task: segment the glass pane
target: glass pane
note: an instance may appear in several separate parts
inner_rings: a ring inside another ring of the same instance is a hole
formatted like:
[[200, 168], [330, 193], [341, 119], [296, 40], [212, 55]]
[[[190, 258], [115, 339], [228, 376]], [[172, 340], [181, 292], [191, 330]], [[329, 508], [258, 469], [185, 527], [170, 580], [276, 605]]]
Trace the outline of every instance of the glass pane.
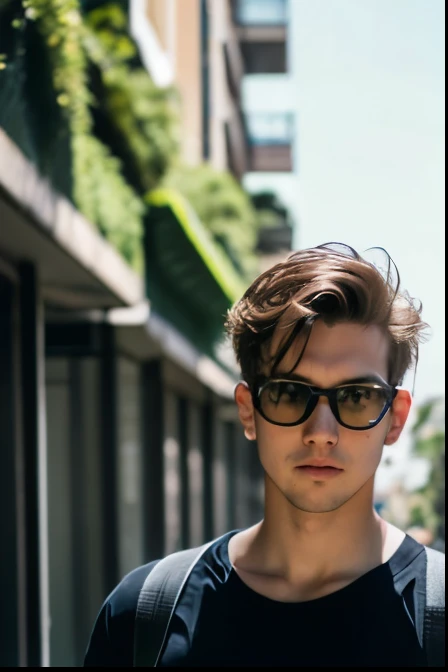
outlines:
[[246, 25], [284, 25], [287, 21], [287, 0], [239, 0], [236, 7], [236, 19], [238, 23]]
[[290, 114], [276, 113], [269, 113], [263, 114], [259, 113], [257, 114], [251, 114], [247, 116], [247, 121], [249, 136], [251, 144], [262, 145], [286, 145], [291, 143], [292, 139], [292, 117]]
[[225, 533], [229, 530], [227, 510], [228, 473], [226, 467], [226, 457], [224, 431], [224, 424], [222, 420], [217, 420], [215, 426], [214, 448], [212, 474], [213, 482], [213, 515], [214, 536], [218, 536]]
[[51, 628], [50, 633], [50, 666], [76, 666], [75, 619], [75, 604], [73, 580], [73, 564], [77, 549], [73, 549], [72, 524], [72, 496], [70, 438], [70, 384], [68, 359], [47, 359], [46, 366], [47, 455], [48, 475], [48, 521], [49, 543], [49, 575]]
[[204, 525], [203, 518], [204, 514], [203, 507], [203, 458], [200, 446], [200, 436], [201, 428], [200, 423], [199, 408], [196, 403], [190, 402], [189, 408], [190, 416], [189, 428], [190, 432], [189, 440], [188, 463], [189, 481], [190, 491], [189, 495], [190, 499], [190, 523], [191, 545], [200, 545], [204, 540], [203, 535]]
[[133, 362], [121, 358], [118, 363], [118, 379], [120, 383], [118, 387], [118, 492], [119, 504], [118, 508], [119, 520], [119, 568], [121, 577], [143, 562], [143, 527], [142, 478], [141, 423], [140, 378], [140, 370], [138, 365]]
[[165, 493], [165, 520], [166, 528], [165, 553], [168, 554], [181, 549], [181, 518], [180, 514], [181, 498], [180, 455], [177, 404], [177, 397], [170, 391], [165, 391], [165, 410], [164, 467]]

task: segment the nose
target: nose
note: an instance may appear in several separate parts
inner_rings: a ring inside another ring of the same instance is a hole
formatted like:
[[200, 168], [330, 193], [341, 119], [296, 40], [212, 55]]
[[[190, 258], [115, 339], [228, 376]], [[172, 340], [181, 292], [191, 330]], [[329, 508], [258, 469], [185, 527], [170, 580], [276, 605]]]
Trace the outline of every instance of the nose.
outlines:
[[303, 424], [303, 440], [306, 445], [317, 447], [333, 447], [338, 443], [339, 433], [338, 424], [336, 419], [333, 414], [328, 401], [325, 397], [320, 397], [316, 407], [309, 418]]

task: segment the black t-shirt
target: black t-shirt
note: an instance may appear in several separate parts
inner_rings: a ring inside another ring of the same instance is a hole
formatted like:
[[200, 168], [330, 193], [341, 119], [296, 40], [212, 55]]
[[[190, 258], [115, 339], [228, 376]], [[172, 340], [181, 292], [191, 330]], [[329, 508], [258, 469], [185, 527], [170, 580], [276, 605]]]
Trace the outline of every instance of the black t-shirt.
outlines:
[[[297, 603], [278, 602], [256, 593], [241, 580], [230, 564], [228, 553], [228, 539], [237, 532], [233, 530], [210, 547], [192, 571], [175, 611], [159, 666], [164, 667], [195, 666], [219, 666], [370, 667], [409, 667], [428, 666], [411, 620], [413, 616], [394, 587], [394, 576], [406, 577], [407, 568], [413, 560], [412, 572], [424, 574], [424, 547], [408, 535], [389, 561], [375, 568], [340, 590], [318, 599]], [[95, 623], [83, 666], [132, 666], [134, 622], [139, 591], [153, 562], [129, 573], [105, 601]]]

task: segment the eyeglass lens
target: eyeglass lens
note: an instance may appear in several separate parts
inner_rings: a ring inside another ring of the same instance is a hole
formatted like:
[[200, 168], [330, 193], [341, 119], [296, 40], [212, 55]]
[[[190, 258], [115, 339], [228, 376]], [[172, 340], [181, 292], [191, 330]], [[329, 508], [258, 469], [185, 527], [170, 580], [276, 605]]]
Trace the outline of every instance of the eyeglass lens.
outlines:
[[[348, 385], [333, 389], [331, 395], [335, 401], [340, 419], [343, 423], [355, 427], [367, 427], [379, 417], [384, 409], [389, 399], [388, 390], [380, 386], [370, 385]], [[280, 424], [291, 424], [299, 422], [306, 412], [308, 404], [313, 396], [312, 388], [305, 384], [294, 381], [270, 381], [262, 389], [259, 399], [261, 409], [266, 418]]]

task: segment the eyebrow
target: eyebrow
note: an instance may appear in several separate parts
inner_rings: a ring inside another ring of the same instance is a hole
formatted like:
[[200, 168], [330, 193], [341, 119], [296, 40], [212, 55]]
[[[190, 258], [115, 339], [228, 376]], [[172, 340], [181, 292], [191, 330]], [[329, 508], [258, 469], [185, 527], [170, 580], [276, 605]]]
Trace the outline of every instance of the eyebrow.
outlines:
[[[361, 384], [370, 383], [382, 385], [388, 385], [388, 383], [377, 374], [366, 374], [356, 377], [342, 380], [332, 386], [333, 388], [352, 384]], [[313, 387], [320, 387], [312, 380], [302, 375], [291, 373], [277, 372], [274, 379], [281, 380], [289, 380], [304, 383]]]

